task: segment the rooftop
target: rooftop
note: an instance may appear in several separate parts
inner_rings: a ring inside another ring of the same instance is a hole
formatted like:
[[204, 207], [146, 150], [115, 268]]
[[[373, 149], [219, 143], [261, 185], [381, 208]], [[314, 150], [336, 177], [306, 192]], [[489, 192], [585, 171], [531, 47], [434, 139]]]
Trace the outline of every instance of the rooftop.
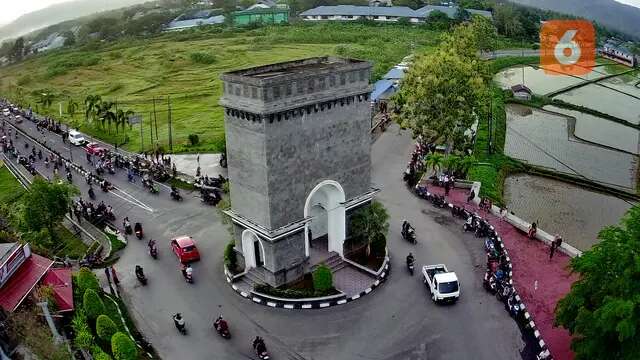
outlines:
[[281, 77], [286, 77], [294, 75], [304, 74], [308, 72], [317, 72], [323, 70], [336, 70], [344, 67], [348, 65], [360, 65], [367, 68], [371, 65], [367, 62], [361, 60], [332, 57], [318, 57], [273, 64], [234, 71], [223, 74], [223, 77], [232, 76], [237, 76], [261, 80], [274, 79]]
[[19, 247], [19, 243], [0, 243], [0, 265], [2, 265], [15, 250]]
[[402, 6], [386, 6], [382, 7], [370, 6], [340, 5], [335, 6], [321, 6], [311, 9], [305, 11], [300, 14], [302, 16], [329, 16], [336, 15], [359, 16], [386, 16], [409, 17], [425, 17], [411, 8]]

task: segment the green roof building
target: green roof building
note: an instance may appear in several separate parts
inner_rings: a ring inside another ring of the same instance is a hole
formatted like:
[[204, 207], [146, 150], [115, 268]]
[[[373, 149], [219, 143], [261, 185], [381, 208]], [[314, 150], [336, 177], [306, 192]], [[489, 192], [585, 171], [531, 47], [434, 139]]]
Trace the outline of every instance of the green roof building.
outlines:
[[272, 8], [257, 8], [249, 10], [237, 11], [233, 13], [234, 19], [234, 25], [242, 26], [254, 23], [273, 24], [288, 23], [289, 9], [285, 8], [279, 8], [276, 7]]

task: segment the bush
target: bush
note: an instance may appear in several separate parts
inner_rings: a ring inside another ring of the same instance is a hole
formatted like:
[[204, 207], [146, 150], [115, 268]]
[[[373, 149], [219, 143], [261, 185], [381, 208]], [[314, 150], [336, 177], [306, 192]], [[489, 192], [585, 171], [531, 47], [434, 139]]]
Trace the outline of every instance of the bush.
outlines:
[[103, 351], [100, 347], [96, 345], [91, 348], [91, 354], [93, 358], [93, 360], [112, 360], [112, 357], [108, 354]]
[[87, 289], [84, 294], [83, 299], [83, 308], [87, 317], [92, 320], [97, 318], [100, 315], [104, 313], [104, 304], [99, 295], [95, 291], [91, 289]]
[[81, 294], [84, 294], [86, 290], [90, 289], [97, 292], [100, 288], [99, 283], [97, 278], [90, 269], [84, 267], [79, 270], [77, 277], [77, 284], [79, 288]]
[[117, 332], [112, 336], [111, 341], [112, 351], [113, 355], [116, 360], [137, 360], [137, 351], [135, 343], [131, 340], [128, 336], [121, 332]]
[[328, 290], [333, 288], [332, 280], [332, 276], [331, 269], [325, 265], [320, 265], [313, 273], [313, 281], [314, 289], [319, 292], [325, 292]]
[[190, 54], [190, 58], [193, 63], [203, 64], [207, 65], [215, 63], [217, 61], [214, 55], [210, 54], [211, 53], [199, 52], [195, 52]]
[[74, 342], [75, 346], [81, 349], [88, 350], [93, 346], [93, 343], [94, 339], [89, 328], [87, 326], [87, 328], [75, 333], [75, 337]]
[[96, 332], [99, 337], [105, 341], [109, 341], [114, 334], [118, 331], [116, 324], [106, 315], [98, 315], [96, 322]]
[[198, 144], [199, 142], [199, 138], [197, 134], [189, 134], [188, 137], [189, 141], [192, 147]]
[[236, 270], [237, 264], [237, 255], [234, 249], [235, 244], [233, 240], [226, 245], [224, 253], [224, 260], [225, 264], [229, 270], [230, 271], [234, 272]]
[[386, 254], [386, 237], [382, 234], [378, 234], [371, 243], [371, 248], [370, 246], [371, 254], [372, 256], [377, 257], [384, 257]]
[[283, 298], [295, 299], [306, 298], [321, 297], [326, 296], [335, 295], [339, 293], [335, 288], [331, 288], [324, 291], [313, 290], [307, 289], [285, 289], [275, 288], [267, 284], [258, 284], [254, 286], [254, 290], [259, 293], [272, 296]]

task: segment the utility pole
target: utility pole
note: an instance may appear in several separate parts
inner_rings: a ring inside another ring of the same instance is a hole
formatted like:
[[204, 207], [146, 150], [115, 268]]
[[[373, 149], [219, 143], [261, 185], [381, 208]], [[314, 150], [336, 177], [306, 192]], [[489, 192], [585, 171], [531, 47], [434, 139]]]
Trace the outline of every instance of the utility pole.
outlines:
[[172, 142], [172, 125], [171, 108], [170, 97], [168, 94], [168, 104], [167, 102], [168, 108], [168, 133], [170, 150], [171, 152], [173, 151]]
[[151, 113], [149, 113], [149, 117], [150, 133], [150, 144], [152, 147], [153, 149], [153, 122], [152, 118]]
[[153, 98], [153, 106], [154, 120], [155, 124], [156, 140], [158, 140], [158, 134], [157, 121], [156, 108], [155, 95]]
[[143, 128], [144, 126], [143, 119], [140, 119], [140, 123], [139, 121], [140, 127], [141, 144], [141, 148], [140, 153], [143, 153], [144, 151], [144, 145]]

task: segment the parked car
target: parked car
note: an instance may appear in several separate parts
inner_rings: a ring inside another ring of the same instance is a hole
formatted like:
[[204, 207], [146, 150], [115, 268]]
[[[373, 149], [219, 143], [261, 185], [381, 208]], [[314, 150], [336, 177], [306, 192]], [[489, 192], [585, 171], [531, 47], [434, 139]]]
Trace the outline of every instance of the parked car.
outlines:
[[69, 142], [72, 144], [76, 146], [80, 146], [85, 145], [86, 141], [83, 134], [75, 130], [70, 130], [68, 136]]
[[427, 265], [423, 266], [422, 271], [424, 279], [424, 283], [428, 286], [430, 291], [432, 300], [435, 302], [445, 302], [449, 301], [454, 302], [458, 300], [460, 293], [460, 287], [457, 276], [454, 272], [449, 272], [444, 264], [439, 264], [435, 265]]
[[86, 152], [92, 155], [99, 155], [106, 150], [106, 149], [102, 147], [97, 143], [93, 142], [95, 143], [90, 143], [86, 145], [84, 149], [85, 149]]
[[181, 263], [187, 263], [200, 260], [200, 255], [198, 250], [192, 237], [188, 236], [181, 236], [175, 238], [171, 240], [170, 244], [173, 251], [176, 255]]

